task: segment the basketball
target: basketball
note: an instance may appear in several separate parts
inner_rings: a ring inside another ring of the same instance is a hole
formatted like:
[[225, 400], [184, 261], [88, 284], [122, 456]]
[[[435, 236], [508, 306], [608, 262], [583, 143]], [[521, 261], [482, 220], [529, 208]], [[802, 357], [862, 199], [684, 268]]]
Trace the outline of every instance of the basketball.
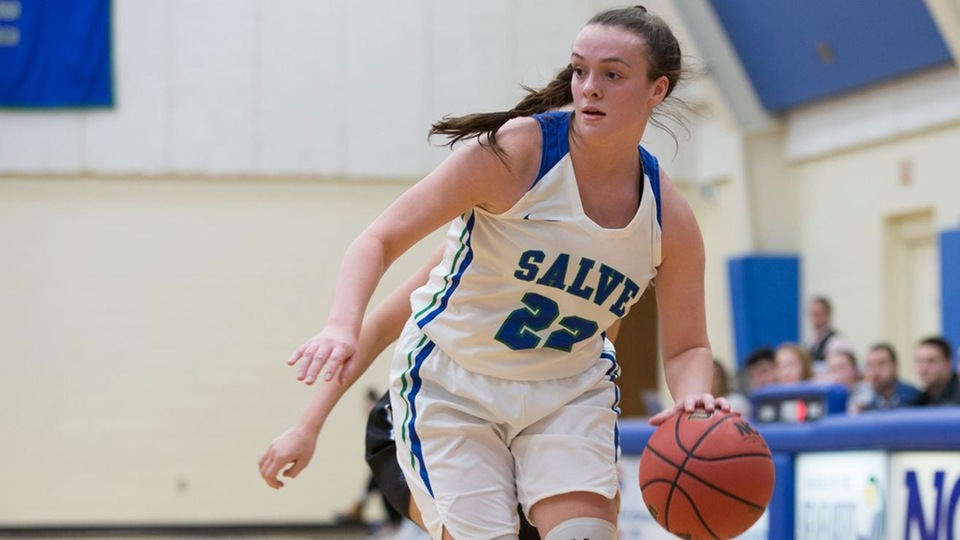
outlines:
[[675, 415], [654, 431], [641, 457], [639, 479], [644, 503], [658, 523], [673, 534], [693, 540], [733, 538], [750, 528], [761, 516], [770, 500], [774, 485], [774, 468], [769, 448], [760, 434], [741, 416], [720, 411], [710, 412], [699, 410]]

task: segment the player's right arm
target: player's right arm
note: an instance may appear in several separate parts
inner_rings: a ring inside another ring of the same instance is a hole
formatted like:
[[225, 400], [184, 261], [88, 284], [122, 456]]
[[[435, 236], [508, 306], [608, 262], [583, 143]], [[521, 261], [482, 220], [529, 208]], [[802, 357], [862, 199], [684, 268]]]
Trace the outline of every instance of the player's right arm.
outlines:
[[[316, 441], [327, 418], [344, 394], [362, 375], [379, 355], [384, 350], [398, 337], [411, 312], [409, 299], [412, 292], [427, 281], [430, 270], [439, 263], [443, 252], [441, 246], [422, 267], [393, 292], [372, 312], [365, 318], [358, 341], [359, 349], [356, 368], [348, 378], [341, 382], [333, 381], [321, 381], [315, 393], [302, 414], [298, 422], [274, 439], [259, 461], [260, 474], [269, 486], [278, 489], [284, 486], [278, 475], [294, 478], [308, 465], [315, 451]], [[304, 380], [307, 366], [301, 366], [297, 374], [298, 380]]]
[[474, 142], [460, 147], [432, 172], [402, 195], [351, 243], [343, 258], [338, 275], [329, 316], [323, 329], [295, 351], [292, 361], [306, 366], [305, 382], [310, 383], [322, 374], [325, 381], [348, 378], [354, 369], [363, 316], [371, 296], [387, 268], [403, 253], [426, 235], [477, 207], [496, 214], [508, 210], [526, 193], [536, 176], [540, 163], [541, 136], [538, 122], [532, 118], [517, 118], [508, 122], [497, 134], [497, 140], [507, 155], [502, 159], [485, 146]]

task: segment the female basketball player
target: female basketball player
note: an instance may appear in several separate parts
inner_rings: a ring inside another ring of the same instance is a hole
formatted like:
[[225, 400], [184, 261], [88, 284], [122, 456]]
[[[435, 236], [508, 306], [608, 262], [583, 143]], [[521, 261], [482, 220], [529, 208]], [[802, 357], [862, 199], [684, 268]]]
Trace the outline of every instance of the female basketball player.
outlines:
[[[391, 398], [400, 464], [427, 529], [434, 538], [515, 538], [518, 530], [517, 503], [546, 538], [616, 539], [617, 493], [617, 364], [606, 333], [656, 276], [665, 377], [677, 405], [650, 420], [658, 424], [678, 410], [729, 408], [729, 403], [709, 395], [713, 362], [705, 330], [702, 239], [691, 209], [658, 167], [657, 159], [638, 146], [652, 112], [674, 89], [682, 71], [679, 45], [666, 24], [640, 7], [607, 11], [591, 19], [574, 41], [570, 65], [543, 90], [531, 93], [511, 111], [443, 120], [431, 132], [469, 142], [403, 195], [352, 243], [344, 258], [326, 326], [292, 355], [309, 384], [322, 374], [324, 380], [350, 381], [362, 360], [359, 339], [363, 314], [376, 286], [388, 266], [408, 248], [444, 223], [451, 223], [442, 261], [411, 297], [413, 313], [400, 338], [391, 373]], [[573, 104], [570, 113], [555, 110]]]

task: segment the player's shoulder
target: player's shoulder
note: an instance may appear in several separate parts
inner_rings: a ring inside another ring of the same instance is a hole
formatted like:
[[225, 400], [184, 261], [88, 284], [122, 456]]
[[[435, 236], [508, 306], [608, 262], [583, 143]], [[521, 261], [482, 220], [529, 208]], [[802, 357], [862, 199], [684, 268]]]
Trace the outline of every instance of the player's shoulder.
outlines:
[[529, 157], [528, 154], [534, 154], [538, 156], [542, 145], [540, 121], [533, 117], [516, 117], [507, 122], [497, 131], [497, 143], [509, 154], [514, 154], [517, 158], [524, 157]]
[[503, 151], [504, 161], [512, 172], [515, 179], [524, 187], [524, 191], [535, 178], [539, 167], [541, 158], [542, 142], [541, 128], [538, 120], [532, 117], [519, 117], [510, 120], [499, 129], [496, 135], [497, 144]]

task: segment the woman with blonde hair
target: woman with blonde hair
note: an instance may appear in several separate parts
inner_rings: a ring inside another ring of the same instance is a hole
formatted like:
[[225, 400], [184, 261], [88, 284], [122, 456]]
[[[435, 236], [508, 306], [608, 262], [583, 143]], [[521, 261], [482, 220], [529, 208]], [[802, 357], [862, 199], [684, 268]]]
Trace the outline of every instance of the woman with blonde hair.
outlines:
[[813, 376], [812, 363], [811, 357], [807, 350], [795, 343], [783, 343], [777, 349], [775, 355], [775, 361], [776, 381], [781, 384], [788, 384], [811, 380]]

